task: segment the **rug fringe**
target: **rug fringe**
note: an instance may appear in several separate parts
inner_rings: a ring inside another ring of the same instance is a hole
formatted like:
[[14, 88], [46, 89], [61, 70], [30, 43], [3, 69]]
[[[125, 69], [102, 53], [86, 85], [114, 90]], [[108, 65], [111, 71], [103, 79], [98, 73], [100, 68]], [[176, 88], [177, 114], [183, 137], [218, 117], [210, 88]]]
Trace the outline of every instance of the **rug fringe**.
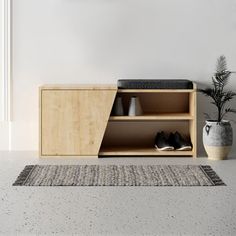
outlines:
[[226, 186], [226, 185], [216, 173], [211, 167], [212, 166], [206, 165], [201, 165], [202, 170], [203, 169], [205, 173], [213, 183], [215, 186], [219, 186], [221, 185]]
[[36, 166], [34, 165], [27, 165], [19, 175], [16, 180], [13, 184], [13, 186], [19, 186], [23, 185], [25, 181], [31, 172], [31, 170]]

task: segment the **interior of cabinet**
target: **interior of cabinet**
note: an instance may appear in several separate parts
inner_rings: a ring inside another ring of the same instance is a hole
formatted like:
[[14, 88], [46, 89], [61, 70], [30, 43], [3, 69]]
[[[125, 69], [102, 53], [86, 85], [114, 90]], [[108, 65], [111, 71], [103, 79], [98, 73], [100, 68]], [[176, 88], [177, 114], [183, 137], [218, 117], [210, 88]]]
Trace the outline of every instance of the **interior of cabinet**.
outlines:
[[[122, 100], [125, 114], [122, 116], [116, 116], [112, 110], [99, 153], [99, 156], [196, 156], [196, 119], [196, 102], [194, 90], [151, 90], [118, 90], [116, 97], [122, 97]], [[192, 151], [158, 151], [155, 147], [155, 136], [159, 131], [164, 131], [167, 135], [171, 132], [178, 131], [182, 135], [192, 141], [193, 147]], [[139, 98], [143, 112], [143, 114], [139, 116], [128, 116], [129, 104], [132, 96], [135, 96]]]
[[[137, 92], [125, 93], [119, 93], [118, 91], [117, 96], [122, 97], [123, 105], [125, 113], [125, 115], [129, 115], [128, 114], [129, 105], [131, 97], [135, 96], [139, 98], [143, 112], [143, 115], [147, 115], [176, 114], [189, 114], [190, 109], [189, 106], [189, 93], [173, 93], [141, 93]], [[112, 112], [112, 117], [114, 114], [112, 110]]]
[[158, 132], [164, 131], [167, 135], [168, 133], [177, 131], [186, 136], [189, 136], [189, 121], [164, 121], [154, 122], [156, 121], [148, 122], [137, 122], [133, 121], [131, 122], [109, 122], [102, 142], [103, 147], [120, 146], [137, 146], [150, 147], [154, 147], [154, 142], [157, 131]]
[[[126, 153], [128, 156], [129, 151], [136, 150], [135, 155], [174, 155], [191, 155], [191, 152], [173, 152], [175, 151], [167, 152], [163, 152], [159, 153], [154, 146], [155, 138], [157, 132], [163, 131], [167, 134], [177, 131], [183, 135], [188, 138], [190, 137], [189, 130], [189, 121], [162, 121], [140, 122], [132, 121], [130, 122], [109, 122], [105, 133], [100, 151], [100, 154], [103, 155], [110, 154], [112, 157], [112, 150], [114, 153], [114, 155], [122, 155]], [[140, 152], [140, 150], [144, 150]]]

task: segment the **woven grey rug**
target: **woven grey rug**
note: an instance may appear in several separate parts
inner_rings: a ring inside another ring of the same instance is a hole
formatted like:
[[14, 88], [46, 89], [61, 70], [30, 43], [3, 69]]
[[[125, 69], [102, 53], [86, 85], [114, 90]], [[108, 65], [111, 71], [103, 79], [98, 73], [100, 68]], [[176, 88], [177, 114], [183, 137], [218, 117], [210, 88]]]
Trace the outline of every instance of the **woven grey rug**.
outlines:
[[16, 186], [208, 186], [225, 185], [223, 182], [213, 170], [210, 166], [204, 165], [28, 165], [23, 170], [13, 185]]

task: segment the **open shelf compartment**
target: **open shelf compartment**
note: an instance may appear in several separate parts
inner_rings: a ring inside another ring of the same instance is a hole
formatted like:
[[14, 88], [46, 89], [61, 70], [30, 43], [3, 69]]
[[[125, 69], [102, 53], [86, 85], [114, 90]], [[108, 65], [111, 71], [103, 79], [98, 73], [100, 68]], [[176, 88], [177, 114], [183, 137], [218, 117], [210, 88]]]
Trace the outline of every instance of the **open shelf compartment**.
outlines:
[[[121, 93], [117, 92], [117, 97], [121, 97], [125, 114], [124, 116], [116, 116], [113, 109], [109, 121], [124, 120], [125, 121], [134, 120], [190, 120], [194, 118], [190, 112], [190, 94], [187, 92], [181, 92], [183, 93], [177, 92], [169, 93], [165, 92], [157, 93], [141, 93], [135, 92]], [[132, 96], [135, 96], [139, 98], [143, 112], [142, 116], [128, 116], [128, 113], [130, 101]]]
[[[116, 97], [120, 96], [122, 99], [125, 115], [121, 116], [116, 116], [112, 110], [100, 149], [99, 156], [103, 157], [110, 156], [151, 156], [162, 157], [160, 156], [196, 157], [196, 149], [197, 145], [196, 140], [196, 84], [193, 89], [118, 89]], [[192, 151], [158, 151], [154, 146], [156, 132], [164, 131], [166, 134], [177, 131], [191, 140], [192, 144]], [[139, 116], [128, 116], [129, 104], [132, 96], [135, 96], [139, 98], [143, 112], [143, 114]]]
[[155, 141], [155, 137], [157, 132], [164, 131], [168, 136], [170, 132], [178, 131], [185, 137], [189, 138], [190, 134], [189, 133], [190, 121], [179, 121], [151, 121], [147, 122], [143, 121], [135, 122], [136, 121], [124, 122], [120, 121], [114, 122], [109, 122], [104, 136], [102, 144], [100, 149], [99, 156], [193, 156], [193, 150], [189, 151], [159, 151], [154, 147]]
[[147, 113], [140, 116], [111, 116], [109, 119], [109, 121], [143, 121], [148, 120], [146, 121], [153, 120], [192, 120], [193, 118], [193, 116], [191, 114], [187, 113], [159, 113], [161, 114], [156, 113], [152, 114], [153, 113]]

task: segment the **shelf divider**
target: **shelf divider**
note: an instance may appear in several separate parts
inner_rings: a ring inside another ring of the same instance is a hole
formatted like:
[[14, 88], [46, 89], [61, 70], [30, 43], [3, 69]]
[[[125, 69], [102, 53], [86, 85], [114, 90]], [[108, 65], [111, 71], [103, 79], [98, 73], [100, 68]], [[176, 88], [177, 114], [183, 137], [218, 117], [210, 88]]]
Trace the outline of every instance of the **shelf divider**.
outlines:
[[189, 113], [162, 113], [158, 114], [146, 114], [139, 116], [110, 116], [109, 121], [145, 121], [166, 120], [192, 120], [194, 117]]
[[193, 155], [193, 152], [191, 151], [159, 151], [154, 147], [122, 147], [119, 146], [115, 147], [104, 147], [100, 150], [99, 155], [100, 156], [144, 156], [184, 156], [184, 157]]

